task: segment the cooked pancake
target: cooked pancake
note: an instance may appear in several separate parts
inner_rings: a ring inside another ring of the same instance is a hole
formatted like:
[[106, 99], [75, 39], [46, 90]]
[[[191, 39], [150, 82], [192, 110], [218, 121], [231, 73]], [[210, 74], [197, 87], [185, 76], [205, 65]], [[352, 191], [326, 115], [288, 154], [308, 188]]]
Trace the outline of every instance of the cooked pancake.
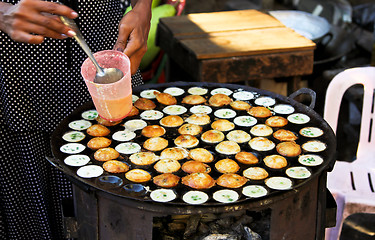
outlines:
[[135, 131], [140, 130], [147, 126], [147, 122], [143, 120], [139, 119], [132, 119], [134, 120], [129, 120], [124, 123], [125, 128], [131, 131]]
[[234, 173], [238, 172], [240, 168], [238, 164], [234, 160], [230, 159], [222, 159], [215, 163], [215, 168], [216, 168], [218, 172], [223, 173]]
[[130, 112], [126, 117], [128, 118], [139, 115], [139, 110], [134, 106], [132, 106], [132, 108]]
[[214, 186], [215, 185], [215, 181], [209, 174], [205, 173], [192, 173], [182, 178], [182, 184], [183, 184], [192, 188], [197, 189], [208, 189]]
[[155, 120], [153, 121], [161, 119], [164, 115], [164, 113], [160, 111], [156, 110], [145, 110], [147, 111], [143, 111], [140, 115], [141, 119], [146, 120]]
[[194, 160], [205, 163], [209, 163], [213, 161], [214, 160], [214, 156], [207, 150], [203, 148], [196, 148], [189, 151], [189, 157]]
[[273, 133], [273, 137], [278, 140], [281, 141], [294, 141], [298, 139], [298, 137], [292, 132], [288, 130], [282, 129], [280, 129]]
[[90, 149], [95, 150], [102, 148], [106, 148], [106, 147], [110, 146], [110, 145], [112, 141], [110, 139], [103, 137], [94, 137], [96, 138], [92, 138], [87, 144], [87, 145]]
[[169, 159], [180, 160], [184, 159], [188, 157], [188, 153], [189, 153], [186, 149], [179, 147], [173, 147], [171, 148], [167, 148], [162, 151], [160, 155], [160, 158], [163, 159]]
[[106, 120], [99, 116], [96, 119], [97, 122], [102, 125], [107, 126], [114, 126], [120, 123], [121, 121], [122, 120], [116, 121], [112, 121]]
[[165, 89], [164, 90], [164, 91], [162, 92], [167, 93], [173, 96], [180, 96], [184, 94], [185, 92], [185, 90], [181, 88], [177, 87], [169, 87]]
[[169, 188], [177, 186], [179, 182], [180, 179], [181, 178], [171, 173], [165, 173], [154, 177], [153, 179], [153, 183], [158, 186], [160, 187]]
[[164, 107], [162, 111], [166, 114], [169, 115], [179, 115], [183, 114], [187, 112], [187, 108], [183, 107], [185, 106], [177, 105], [171, 105]]
[[228, 140], [233, 141], [239, 143], [244, 143], [250, 141], [251, 137], [248, 133], [242, 130], [231, 130], [226, 136]]
[[275, 147], [275, 143], [268, 139], [263, 137], [256, 137], [252, 139], [249, 142], [250, 147], [255, 150], [260, 151], [267, 151], [271, 150]]
[[240, 100], [237, 100], [232, 102], [231, 101], [230, 105], [234, 110], [241, 111], [246, 111], [250, 109], [251, 107], [252, 106], [248, 103]]
[[301, 150], [302, 152], [300, 145], [299, 145], [294, 142], [288, 141], [290, 142], [285, 142], [279, 143], [276, 147], [277, 152], [281, 155], [283, 156], [290, 157], [295, 157], [301, 154]]
[[315, 127], [306, 127], [302, 128], [299, 132], [302, 136], [310, 138], [319, 137], [323, 135], [324, 133], [322, 129]]
[[208, 106], [204, 105], [198, 105], [194, 106], [190, 108], [190, 112], [194, 114], [195, 113], [201, 113], [210, 114], [212, 112], [212, 108]]
[[272, 113], [268, 108], [264, 107], [253, 107], [249, 109], [248, 112], [251, 116], [259, 118], [264, 118], [269, 117], [273, 114]]
[[152, 164], [160, 158], [157, 156], [152, 152], [137, 152], [139, 153], [135, 153], [130, 156], [129, 159], [133, 164], [140, 165], [148, 165]]
[[216, 181], [217, 185], [228, 188], [238, 188], [244, 185], [247, 181], [248, 180], [244, 177], [237, 174], [222, 174]]
[[273, 127], [277, 128], [282, 127], [288, 124], [288, 120], [286, 118], [279, 116], [273, 116], [269, 118], [268, 118], [265, 123], [267, 125], [271, 127]]
[[209, 115], [205, 114], [201, 114], [197, 113], [198, 114], [193, 114], [184, 120], [188, 123], [199, 125], [204, 125], [209, 124], [211, 120], [210, 119]]
[[155, 137], [159, 137], [165, 134], [166, 132], [166, 131], [162, 126], [156, 125], [149, 125], [142, 129], [142, 130], [141, 134], [146, 137], [149, 138]]
[[134, 102], [134, 106], [139, 109], [142, 110], [152, 110], [156, 108], [156, 105], [152, 100], [144, 98], [140, 98]]
[[178, 136], [174, 141], [175, 145], [179, 147], [187, 148], [191, 148], [197, 146], [199, 144], [199, 140], [195, 137], [191, 135], [185, 134]]
[[251, 180], [262, 180], [267, 178], [269, 174], [268, 173], [266, 170], [260, 167], [251, 167], [243, 171], [243, 175], [247, 178]]
[[107, 161], [116, 159], [120, 156], [119, 152], [112, 148], [108, 147], [104, 148], [102, 148], [97, 150], [94, 154], [94, 158], [98, 161]]
[[205, 132], [204, 132], [201, 137], [202, 141], [206, 142], [207, 143], [218, 143], [224, 140], [225, 136], [224, 135], [221, 131], [215, 130], [209, 130]]
[[146, 140], [143, 145], [144, 148], [150, 151], [160, 151], [164, 149], [168, 146], [168, 140], [164, 138], [160, 137], [154, 137]]
[[230, 104], [232, 101], [232, 99], [226, 95], [224, 94], [219, 93], [214, 95], [209, 98], [209, 105], [215, 107], [221, 107]]
[[129, 166], [125, 163], [120, 161], [114, 160], [109, 160], [111, 161], [106, 161], [103, 165], [103, 169], [108, 172], [113, 173], [123, 173], [128, 171], [129, 170]]
[[161, 159], [154, 165], [154, 169], [160, 173], [173, 173], [178, 171], [181, 167], [180, 163], [176, 160], [170, 159]]
[[208, 91], [208, 89], [200, 87], [192, 87], [188, 89], [188, 93], [192, 94], [193, 95], [205, 95]]
[[194, 124], [187, 123], [187, 124], [182, 125], [178, 130], [178, 131], [181, 135], [184, 134], [189, 134], [194, 136], [200, 134], [202, 131], [202, 127], [198, 125]]
[[211, 168], [206, 164], [202, 162], [191, 160], [186, 162], [182, 165], [182, 170], [187, 173], [189, 174], [194, 173], [209, 173], [211, 170]]
[[286, 167], [288, 163], [284, 156], [276, 155], [268, 155], [270, 156], [266, 156], [263, 160], [264, 164], [268, 167], [274, 169], [280, 169]]
[[231, 119], [235, 117], [236, 117], [237, 114], [236, 111], [233, 110], [228, 108], [221, 108], [219, 109], [214, 112], [214, 116], [221, 119]]
[[229, 121], [229, 120], [224, 119], [220, 119], [215, 121], [211, 124], [212, 129], [213, 129], [224, 132], [232, 130], [235, 128], [235, 124], [234, 123]]
[[256, 164], [260, 161], [259, 160], [253, 153], [247, 152], [241, 151], [243, 152], [240, 152], [235, 155], [235, 159], [239, 162], [245, 164]]
[[192, 105], [197, 105], [202, 104], [206, 102], [206, 100], [203, 96], [197, 95], [189, 95], [185, 97], [184, 97], [182, 101], [182, 103]]
[[219, 153], [226, 155], [232, 155], [236, 154], [241, 151], [241, 149], [239, 145], [235, 142], [231, 141], [222, 141], [224, 142], [220, 142], [215, 148], [215, 150]]
[[92, 136], [97, 137], [102, 137], [106, 136], [110, 134], [110, 130], [106, 127], [100, 124], [95, 124], [91, 126], [86, 130], [88, 135]]
[[154, 94], [155, 95], [158, 102], [165, 105], [175, 105], [177, 102], [176, 98], [168, 93], [164, 93], [164, 92], [162, 93], [155, 91]]
[[160, 124], [165, 127], [178, 127], [182, 125], [184, 121], [183, 120], [180, 116], [174, 115], [170, 115], [165, 117], [160, 120]]
[[325, 150], [327, 146], [326, 145], [325, 143], [317, 140], [312, 140], [314, 141], [309, 141], [303, 144], [302, 147], [305, 151], [310, 152], [320, 152]]
[[276, 101], [274, 98], [266, 96], [262, 96], [255, 99], [254, 103], [260, 106], [268, 107], [273, 105], [277, 102]]
[[273, 129], [271, 127], [264, 124], [258, 124], [254, 126], [253, 126], [250, 131], [251, 134], [258, 137], [265, 137], [269, 136], [273, 133]]
[[151, 175], [147, 171], [140, 169], [133, 169], [125, 173], [125, 177], [130, 181], [138, 183], [148, 182], [147, 181], [151, 180]]

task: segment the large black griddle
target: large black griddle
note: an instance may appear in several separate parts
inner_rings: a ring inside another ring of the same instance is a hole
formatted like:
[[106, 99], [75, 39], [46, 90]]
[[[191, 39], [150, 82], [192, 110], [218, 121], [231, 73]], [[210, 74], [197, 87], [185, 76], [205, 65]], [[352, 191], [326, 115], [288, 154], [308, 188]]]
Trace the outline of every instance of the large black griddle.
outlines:
[[[310, 168], [312, 175], [309, 179], [295, 181], [292, 189], [285, 191], [281, 191], [271, 190], [267, 196], [261, 198], [263, 201], [265, 198], [268, 205], [280, 198], [285, 198], [294, 193], [301, 187], [321, 175], [323, 171], [330, 171], [334, 163], [334, 158], [336, 147], [336, 141], [334, 133], [327, 123], [311, 108], [294, 100], [290, 97], [287, 97], [267, 91], [241, 85], [216, 83], [192, 82], [169, 82], [171, 83], [142, 85], [133, 89], [133, 94], [139, 96], [140, 91], [151, 89], [162, 90], [168, 87], [180, 87], [187, 91], [191, 87], [195, 86], [204, 87], [209, 89], [208, 96], [212, 89], [222, 87], [228, 88], [234, 91], [241, 89], [248, 91], [254, 92], [261, 96], [269, 96], [275, 98], [278, 103], [290, 104], [295, 108], [295, 112], [303, 113], [309, 116], [311, 120], [308, 125], [318, 127], [324, 131], [324, 135], [317, 139], [327, 144], [327, 148], [324, 152], [318, 153], [324, 160], [322, 165]], [[64, 164], [64, 160], [68, 155], [60, 151], [60, 147], [66, 143], [62, 138], [63, 134], [71, 130], [67, 125], [72, 121], [82, 119], [81, 113], [95, 108], [91, 101], [84, 104], [75, 110], [59, 124], [53, 133], [51, 139], [51, 145], [53, 158], [47, 158], [52, 164], [66, 174], [69, 179], [75, 184], [84, 189], [94, 188], [104, 193], [131, 200], [146, 202], [153, 202], [147, 192], [146, 195], [142, 188], [138, 193], [137, 184], [133, 185], [135, 189], [129, 189], [129, 181], [125, 179], [124, 174], [111, 174], [106, 172], [101, 176], [118, 176], [124, 180], [123, 184], [119, 186], [115, 184], [105, 184], [97, 178], [89, 179], [79, 177], [76, 173], [78, 167], [71, 167]], [[189, 205], [182, 201], [179, 195], [189, 190], [192, 190], [180, 184], [175, 190], [178, 194], [177, 199], [171, 202], [165, 203], [166, 205], [185, 206]], [[203, 204], [202, 207], [209, 206], [225, 206], [229, 204], [220, 203], [212, 199]], [[260, 198], [249, 199], [242, 195], [239, 190], [240, 198], [236, 203], [245, 202], [256, 202]], [[212, 189], [206, 191], [210, 197], [213, 192], [223, 188], [215, 185]], [[93, 158], [93, 151], [87, 148], [81, 154], [87, 154], [92, 160]], [[114, 127], [110, 127], [111, 134], [118, 130], [122, 130], [125, 128], [118, 125]], [[151, 180], [146, 186], [156, 189]], [[285, 176], [285, 174], [279, 173], [270, 173], [270, 176], [277, 175]], [[89, 164], [102, 164], [93, 159]], [[85, 145], [88, 141], [87, 137], [81, 143]], [[170, 143], [171, 148], [173, 144], [173, 140], [167, 138]], [[302, 93], [306, 93], [306, 89], [301, 89]], [[301, 92], [297, 91], [293, 96], [294, 97]], [[212, 172], [216, 171], [212, 166]], [[312, 93], [308, 89], [307, 93]], [[237, 173], [242, 175], [242, 172]]]

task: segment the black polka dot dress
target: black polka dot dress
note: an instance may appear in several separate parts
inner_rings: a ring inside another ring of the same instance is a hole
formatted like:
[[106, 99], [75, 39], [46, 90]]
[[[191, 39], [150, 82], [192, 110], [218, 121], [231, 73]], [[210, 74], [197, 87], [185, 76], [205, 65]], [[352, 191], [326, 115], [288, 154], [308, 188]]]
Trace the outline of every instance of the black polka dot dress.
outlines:
[[[14, 42], [4, 33], [0, 31], [0, 97], [1, 101], [0, 114], [0, 239], [30, 240], [49, 239], [63, 239], [61, 207], [61, 200], [72, 196], [70, 181], [66, 180], [65, 176], [46, 161], [45, 156], [51, 156], [49, 141], [50, 135], [60, 121], [72, 112], [77, 107], [91, 99], [83, 79], [80, 74], [80, 66], [87, 57], [75, 40], [70, 38], [63, 40], [46, 39], [42, 44], [32, 45]], [[93, 52], [113, 48], [117, 37], [118, 25], [123, 13], [119, 0], [72, 0], [64, 2], [78, 12], [79, 16], [76, 21], [85, 39]], [[143, 83], [139, 73], [132, 77], [133, 87]], [[17, 0], [2, 0], [4, 2], [16, 4]]]

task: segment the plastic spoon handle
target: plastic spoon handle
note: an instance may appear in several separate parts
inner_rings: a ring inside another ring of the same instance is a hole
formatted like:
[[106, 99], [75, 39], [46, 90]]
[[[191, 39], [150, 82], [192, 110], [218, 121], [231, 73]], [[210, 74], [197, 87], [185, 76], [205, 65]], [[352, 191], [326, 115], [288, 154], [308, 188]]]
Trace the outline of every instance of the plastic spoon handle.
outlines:
[[75, 39], [91, 60], [96, 68], [97, 70], [97, 74], [102, 76], [105, 74], [103, 68], [101, 67], [100, 66], [94, 57], [90, 49], [84, 39], [81, 33], [74, 20], [68, 18], [63, 16], [60, 16], [61, 21], [67, 26], [73, 29], [76, 34], [74, 37]]

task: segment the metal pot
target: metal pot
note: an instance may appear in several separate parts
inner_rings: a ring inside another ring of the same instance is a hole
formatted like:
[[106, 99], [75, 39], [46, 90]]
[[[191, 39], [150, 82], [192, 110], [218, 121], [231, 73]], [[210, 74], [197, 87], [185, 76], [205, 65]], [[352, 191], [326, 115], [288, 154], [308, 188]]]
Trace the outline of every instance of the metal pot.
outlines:
[[319, 17], [306, 12], [294, 10], [281, 10], [277, 11], [269, 11], [270, 14], [281, 22], [286, 26], [296, 31], [296, 32], [318, 44], [324, 39], [328, 42], [332, 38], [332, 34], [330, 32], [331, 26], [325, 18]]

